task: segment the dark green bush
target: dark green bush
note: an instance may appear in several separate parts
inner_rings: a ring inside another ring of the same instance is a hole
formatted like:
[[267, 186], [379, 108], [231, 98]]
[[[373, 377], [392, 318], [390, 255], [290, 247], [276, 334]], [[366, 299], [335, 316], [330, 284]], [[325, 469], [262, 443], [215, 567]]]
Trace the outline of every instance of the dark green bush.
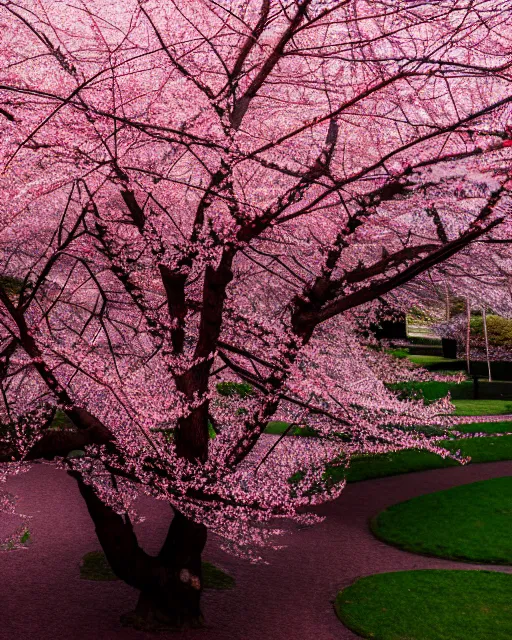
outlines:
[[441, 346], [441, 338], [429, 338], [425, 337], [415, 336], [414, 337], [410, 336], [407, 340], [413, 345], [422, 345]]
[[408, 311], [408, 318], [409, 322], [420, 322], [418, 323], [427, 322], [431, 322], [432, 318], [430, 314], [423, 309], [418, 307], [414, 306]]
[[229, 381], [224, 381], [226, 382], [221, 382], [216, 385], [217, 392], [221, 395], [227, 397], [231, 397], [237, 394], [240, 398], [244, 399], [254, 394], [254, 388], [249, 384], [244, 382], [242, 383], [233, 382]]
[[76, 429], [74, 425], [64, 412], [58, 409], [56, 412], [50, 428], [56, 430]]
[[23, 280], [10, 276], [2, 275], [0, 278], [0, 286], [5, 290], [7, 294], [12, 295], [18, 295], [21, 291], [23, 283]]

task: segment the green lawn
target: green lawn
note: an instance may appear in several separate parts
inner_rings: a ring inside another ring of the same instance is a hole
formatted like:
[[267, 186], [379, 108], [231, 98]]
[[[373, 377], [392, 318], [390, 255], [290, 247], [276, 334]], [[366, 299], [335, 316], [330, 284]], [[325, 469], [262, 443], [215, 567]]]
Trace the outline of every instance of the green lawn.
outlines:
[[453, 426], [454, 430], [464, 433], [486, 433], [491, 434], [512, 433], [512, 422], [508, 421], [503, 421], [501, 422], [482, 422], [457, 424]]
[[455, 415], [460, 416], [502, 415], [512, 414], [512, 400], [452, 400], [456, 408]]
[[378, 514], [371, 522], [372, 531], [379, 539], [411, 552], [474, 562], [505, 564], [512, 564], [512, 538], [510, 534], [512, 527], [512, 476], [507, 476], [459, 486], [446, 490], [421, 496], [392, 506]]
[[[398, 349], [398, 357], [406, 357], [412, 362], [433, 371], [466, 371], [466, 364], [465, 360], [448, 359], [441, 356], [429, 355], [404, 355], [404, 349]], [[501, 361], [491, 361], [492, 378], [499, 380], [512, 380], [512, 369], [511, 362]], [[487, 363], [484, 361], [474, 361], [472, 360], [470, 364], [471, 373], [477, 375], [482, 378], [486, 378], [488, 374]]]
[[[346, 475], [348, 482], [356, 482], [364, 480], [419, 471], [457, 466], [459, 463], [451, 459], [444, 459], [435, 454], [420, 450], [404, 450], [385, 454], [354, 456], [347, 472], [342, 468], [332, 468], [328, 472], [335, 481], [339, 481]], [[512, 459], [512, 436], [482, 437], [444, 441], [443, 445], [451, 451], [460, 450], [464, 456], [471, 456], [471, 463], [498, 461]], [[464, 433], [484, 433], [491, 434], [512, 433], [512, 422], [504, 421], [503, 422], [473, 423], [454, 425], [454, 430]], [[268, 424], [266, 432], [276, 435], [282, 435], [289, 423], [276, 421]], [[301, 436], [309, 434], [297, 429]]]
[[[406, 450], [387, 454], [355, 456], [347, 473], [347, 482], [354, 482], [388, 476], [432, 469], [444, 468], [459, 465], [456, 461], [447, 458], [443, 459], [435, 454], [419, 450]], [[464, 456], [471, 456], [471, 463], [499, 461], [512, 459], [512, 436], [478, 437], [465, 440], [461, 439], [443, 442], [445, 447], [452, 451], [460, 450]], [[335, 481], [340, 479], [346, 474], [344, 470], [336, 468], [330, 471]]]
[[[453, 400], [474, 399], [474, 385], [472, 380], [459, 383], [435, 381], [427, 381], [419, 382], [413, 381], [391, 384], [387, 387], [398, 393], [400, 397], [421, 397], [428, 401], [436, 400], [446, 396], [449, 392]], [[512, 404], [512, 382], [506, 381], [495, 381], [479, 380], [478, 385], [478, 400], [509, 400]]]
[[465, 381], [458, 383], [440, 382], [436, 381], [412, 382], [389, 384], [389, 388], [397, 394], [399, 398], [405, 399], [409, 398], [422, 399], [427, 403], [445, 397], [449, 392], [456, 409], [455, 415], [468, 416], [475, 415], [503, 415], [512, 413], [512, 383], [504, 381], [493, 382], [479, 381], [478, 388], [478, 399], [473, 399], [473, 381]]
[[[512, 421], [502, 421], [498, 422], [481, 422], [457, 424], [453, 426], [453, 430], [465, 433], [484, 433], [493, 434], [512, 433]], [[267, 434], [278, 435], [282, 435], [288, 427], [289, 423], [281, 421], [275, 421], [269, 423], [265, 431]], [[288, 432], [289, 435], [297, 435], [313, 437], [319, 434], [313, 429], [307, 428], [296, 428]]]
[[512, 636], [512, 575], [495, 572], [474, 571], [421, 570], [378, 574], [362, 578], [338, 594], [335, 603], [335, 610], [341, 621], [352, 630], [363, 637], [375, 640], [510, 640]]
[[461, 361], [456, 359], [451, 359], [445, 358], [441, 356], [427, 355], [409, 355], [408, 358], [412, 363], [418, 364], [422, 366], [439, 365], [443, 365], [443, 368], [456, 370], [460, 367]]

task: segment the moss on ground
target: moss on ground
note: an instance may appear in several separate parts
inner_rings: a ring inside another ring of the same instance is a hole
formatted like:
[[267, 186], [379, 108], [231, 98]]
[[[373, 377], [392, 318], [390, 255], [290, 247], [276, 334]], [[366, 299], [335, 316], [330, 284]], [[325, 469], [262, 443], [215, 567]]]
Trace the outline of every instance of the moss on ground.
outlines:
[[[80, 564], [80, 576], [82, 579], [98, 581], [109, 581], [118, 580], [117, 576], [113, 572], [103, 552], [101, 551], [93, 551], [84, 555]], [[221, 590], [232, 589], [236, 586], [234, 578], [216, 566], [209, 562], [202, 562], [203, 578], [203, 587], [206, 589], [212, 589]]]

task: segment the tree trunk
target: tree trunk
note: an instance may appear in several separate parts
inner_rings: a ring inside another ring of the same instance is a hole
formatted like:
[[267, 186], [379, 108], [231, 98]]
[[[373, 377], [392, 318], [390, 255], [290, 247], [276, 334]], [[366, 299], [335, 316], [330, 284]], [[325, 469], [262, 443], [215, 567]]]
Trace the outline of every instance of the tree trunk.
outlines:
[[206, 543], [207, 531], [205, 526], [191, 521], [176, 510], [166, 539], [157, 558], [163, 578], [157, 588], [142, 589], [135, 610], [121, 617], [123, 624], [147, 631], [174, 630], [203, 627], [204, 623], [200, 603], [203, 586], [202, 569], [202, 552]]
[[77, 480], [79, 488], [94, 522], [99, 541], [110, 565], [117, 577], [141, 592], [135, 610], [121, 616], [121, 624], [145, 631], [167, 631], [201, 627], [204, 623], [200, 605], [202, 586], [201, 556], [206, 543], [207, 531], [205, 526], [193, 522], [177, 511], [172, 519], [166, 539], [158, 555], [154, 557], [146, 553], [139, 545], [130, 520], [116, 513], [99, 499], [92, 488], [84, 483], [78, 473], [68, 472]]

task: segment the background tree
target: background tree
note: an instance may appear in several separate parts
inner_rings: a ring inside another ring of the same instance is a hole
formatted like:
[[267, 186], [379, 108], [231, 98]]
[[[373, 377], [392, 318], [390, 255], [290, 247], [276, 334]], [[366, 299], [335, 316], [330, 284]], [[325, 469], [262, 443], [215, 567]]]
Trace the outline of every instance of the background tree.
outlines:
[[[510, 14], [501, 2], [398, 3], [349, 1], [272, 3], [268, 0], [75, 2], [1, 0], [3, 78], [0, 93], [3, 274], [24, 280], [17, 294], [0, 285], [0, 301], [5, 470], [35, 458], [57, 459], [77, 480], [109, 562], [118, 576], [142, 592], [132, 624], [160, 622], [177, 626], [200, 624], [201, 556], [208, 527], [222, 536], [227, 547], [254, 557], [284, 517], [304, 524], [318, 519], [306, 508], [338, 495], [344, 483], [333, 483], [326, 465], [347, 465], [353, 453], [386, 451], [415, 446], [446, 454], [433, 439], [413, 430], [424, 423], [441, 424], [449, 406], [397, 401], [375, 375], [353, 332], [354, 322], [375, 302], [485, 237], [508, 238], [509, 194]], [[140, 490], [170, 502], [175, 514], [160, 554], [154, 559], [139, 547], [133, 529], [133, 499]], [[262, 435], [274, 416], [315, 427], [317, 439], [282, 438], [270, 443]], [[215, 392], [219, 380], [248, 382], [252, 392], [218, 397]], [[68, 416], [75, 428], [61, 433], [48, 429], [56, 406]], [[497, 173], [474, 193], [465, 193], [466, 181], [475, 181], [491, 165]]]

